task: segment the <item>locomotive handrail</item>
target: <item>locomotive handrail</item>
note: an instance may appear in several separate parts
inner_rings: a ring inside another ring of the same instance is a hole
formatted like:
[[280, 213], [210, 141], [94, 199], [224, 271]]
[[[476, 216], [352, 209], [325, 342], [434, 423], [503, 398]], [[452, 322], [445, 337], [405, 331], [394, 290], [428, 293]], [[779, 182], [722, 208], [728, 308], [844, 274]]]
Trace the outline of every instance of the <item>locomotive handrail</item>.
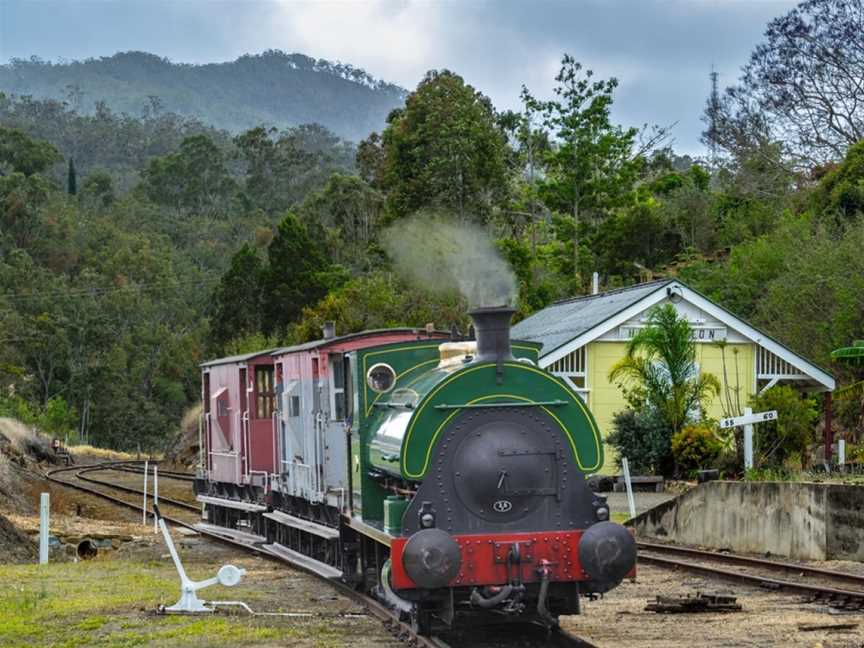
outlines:
[[278, 470], [282, 455], [282, 441], [278, 422], [281, 417], [281, 410], [274, 408], [271, 417], [271, 422], [273, 437], [273, 450], [274, 454], [273, 467], [273, 471]]
[[203, 425], [204, 413], [202, 412], [197, 416], [198, 430], [198, 449], [196, 465], [196, 473], [199, 477], [203, 475], [204, 471], [204, 458], [203, 435]]
[[381, 402], [377, 402], [372, 405], [376, 408], [391, 409], [399, 409], [412, 410], [416, 407], [411, 403], [401, 403]]
[[250, 419], [248, 407], [242, 414], [240, 421], [243, 451], [242, 454], [242, 463], [244, 474], [244, 478], [247, 482], [251, 480], [251, 456]]
[[489, 403], [457, 404], [440, 404], [433, 407], [440, 410], [467, 409], [481, 409], [490, 408], [513, 407], [551, 406], [556, 407], [567, 405], [567, 402], [562, 400], [554, 400], [552, 401], [524, 401]]

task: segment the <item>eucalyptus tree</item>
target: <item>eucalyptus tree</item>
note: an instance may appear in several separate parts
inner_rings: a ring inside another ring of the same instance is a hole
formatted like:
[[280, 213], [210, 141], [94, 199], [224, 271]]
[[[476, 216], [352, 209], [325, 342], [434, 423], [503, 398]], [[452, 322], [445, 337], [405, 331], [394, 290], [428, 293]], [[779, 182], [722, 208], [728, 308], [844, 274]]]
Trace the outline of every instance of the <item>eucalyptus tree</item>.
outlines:
[[[415, 91], [408, 97], [404, 108], [395, 110], [388, 116], [388, 124], [382, 134], [383, 160], [380, 164], [381, 186], [387, 196], [388, 217], [392, 219], [406, 216], [426, 207], [453, 212], [463, 221], [486, 222], [506, 194], [508, 182], [507, 164], [508, 149], [506, 135], [497, 122], [495, 111], [489, 99], [451, 71], [429, 71]], [[370, 142], [361, 149], [370, 154], [375, 151]], [[379, 163], [372, 160], [368, 168], [376, 170]], [[366, 170], [366, 174], [378, 172]]]
[[705, 120], [710, 126], [704, 135], [705, 140], [739, 156], [742, 149], [757, 149], [773, 143], [783, 142], [786, 154], [807, 165], [840, 159], [851, 145], [864, 138], [864, 87], [861, 82], [864, 72], [864, 2], [860, 0], [806, 0], [784, 15], [772, 20], [765, 31], [765, 40], [755, 48], [737, 84], [727, 89], [719, 102], [708, 102]]
[[544, 152], [545, 178], [540, 182], [539, 195], [550, 209], [567, 216], [569, 220], [559, 221], [559, 236], [568, 240], [572, 250], [573, 275], [580, 275], [580, 245], [587, 226], [599, 222], [614, 209], [627, 204], [644, 163], [638, 141], [639, 129], [625, 128], [612, 123], [610, 111], [618, 79], [595, 80], [592, 70], [585, 70], [571, 55], [564, 55], [556, 78], [555, 99], [539, 100], [526, 88], [523, 93], [527, 113], [540, 113], [552, 137], [553, 145]]

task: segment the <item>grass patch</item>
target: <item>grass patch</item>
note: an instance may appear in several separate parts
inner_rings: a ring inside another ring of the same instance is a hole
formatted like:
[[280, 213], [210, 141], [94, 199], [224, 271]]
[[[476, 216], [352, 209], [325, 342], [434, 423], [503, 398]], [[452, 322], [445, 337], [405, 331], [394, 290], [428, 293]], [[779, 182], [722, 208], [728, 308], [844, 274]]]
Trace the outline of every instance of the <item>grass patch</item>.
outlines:
[[615, 511], [611, 513], [611, 521], [617, 523], [622, 524], [630, 518], [629, 513]]
[[[148, 560], [136, 562], [118, 557], [102, 558], [86, 562], [39, 565], [0, 565], [0, 580], [8, 585], [0, 590], [0, 645], [4, 648], [33, 648], [40, 646], [55, 648], [81, 648], [95, 646], [110, 648], [155, 647], [234, 648], [238, 645], [250, 646], [297, 645], [316, 646], [343, 645], [345, 638], [324, 619], [288, 619], [276, 617], [253, 617], [221, 613], [210, 616], [165, 616], [154, 614], [158, 603], [173, 603], [179, 595], [178, 581], [172, 564], [167, 561]], [[207, 592], [214, 599], [255, 599], [253, 585], [245, 592], [242, 585], [229, 595], [218, 586]], [[192, 578], [201, 577], [204, 569], [192, 567]]]
[[127, 461], [136, 459], [135, 455], [128, 453], [104, 448], [96, 447], [89, 445], [75, 445], [67, 448], [71, 454], [81, 457], [85, 456], [116, 461]]

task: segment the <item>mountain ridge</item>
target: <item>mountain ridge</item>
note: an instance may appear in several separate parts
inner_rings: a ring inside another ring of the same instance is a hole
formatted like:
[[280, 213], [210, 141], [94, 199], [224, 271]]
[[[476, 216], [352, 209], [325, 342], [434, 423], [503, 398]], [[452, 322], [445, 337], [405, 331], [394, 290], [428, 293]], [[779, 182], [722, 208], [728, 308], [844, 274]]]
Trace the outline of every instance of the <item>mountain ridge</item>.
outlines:
[[81, 60], [50, 62], [38, 58], [14, 59], [0, 66], [0, 92], [43, 99], [65, 100], [78, 112], [95, 114], [101, 101], [115, 112], [137, 116], [163, 110], [198, 119], [235, 133], [261, 124], [283, 128], [309, 123], [319, 123], [345, 139], [357, 141], [382, 128], [390, 111], [404, 103], [408, 91], [351, 65], [278, 50], [267, 50], [259, 54], [245, 54], [232, 61], [199, 64], [175, 62], [148, 52], [135, 51], [119, 52], [109, 56]]

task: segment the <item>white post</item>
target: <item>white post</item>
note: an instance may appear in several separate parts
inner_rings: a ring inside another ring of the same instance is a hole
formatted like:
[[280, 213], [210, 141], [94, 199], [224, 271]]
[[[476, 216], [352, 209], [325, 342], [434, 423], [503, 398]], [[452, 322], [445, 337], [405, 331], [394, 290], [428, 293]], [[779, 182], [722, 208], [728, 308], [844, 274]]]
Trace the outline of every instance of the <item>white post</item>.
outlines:
[[594, 272], [592, 276], [592, 294], [595, 295], [599, 293], [599, 272]]
[[626, 457], [622, 459], [622, 469], [624, 474], [626, 490], [628, 501], [628, 505], [630, 514], [630, 518], [636, 518], [636, 513], [635, 504], [629, 468], [629, 464]]
[[838, 443], [838, 460], [839, 466], [845, 466], [845, 440], [840, 439]]
[[[745, 471], [754, 468], [753, 449], [753, 424], [746, 424], [744, 427], [744, 457]], [[752, 408], [748, 407], [744, 409], [744, 415], [748, 416], [752, 414]]]
[[47, 564], [49, 556], [49, 520], [50, 504], [49, 493], [41, 493], [40, 502], [40, 522], [39, 545], [39, 564]]
[[153, 469], [154, 474], [153, 479], [153, 494], [154, 516], [154, 533], [159, 533], [159, 529], [155, 509], [158, 504], [158, 465], [154, 464]]
[[146, 526], [147, 522], [147, 497], [148, 483], [149, 461], [145, 459], [144, 472], [143, 502], [142, 511], [142, 525]]

